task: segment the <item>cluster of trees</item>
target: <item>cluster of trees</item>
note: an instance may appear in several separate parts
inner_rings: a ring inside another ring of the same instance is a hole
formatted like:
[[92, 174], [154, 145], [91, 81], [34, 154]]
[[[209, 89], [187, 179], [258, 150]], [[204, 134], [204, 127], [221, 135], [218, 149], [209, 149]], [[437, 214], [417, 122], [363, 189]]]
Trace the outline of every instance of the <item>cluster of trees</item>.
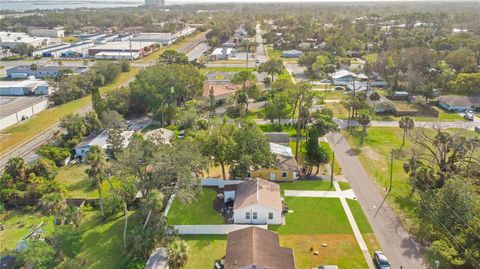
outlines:
[[415, 147], [408, 162], [404, 166], [405, 170], [409, 175], [412, 192], [418, 192], [417, 200], [418, 204], [416, 212], [419, 219], [417, 235], [420, 240], [429, 242], [430, 246], [428, 253], [430, 257], [439, 261], [448, 268], [455, 268], [459, 267], [474, 268], [479, 266], [480, 256], [480, 225], [480, 211], [478, 185], [480, 181], [480, 164], [479, 156], [480, 142], [479, 138], [437, 128], [432, 131], [424, 128], [416, 128], [412, 130], [408, 120], [403, 120], [401, 127], [408, 130], [407, 134], [410, 141]]
[[85, 96], [90, 94], [99, 95], [99, 87], [100, 87], [113, 82], [121, 72], [125, 72], [129, 71], [129, 64], [126, 60], [121, 62], [99, 62], [87, 73], [81, 76], [69, 76], [68, 70], [59, 73], [52, 81], [57, 85], [57, 89], [49, 99], [57, 105], [62, 104]]

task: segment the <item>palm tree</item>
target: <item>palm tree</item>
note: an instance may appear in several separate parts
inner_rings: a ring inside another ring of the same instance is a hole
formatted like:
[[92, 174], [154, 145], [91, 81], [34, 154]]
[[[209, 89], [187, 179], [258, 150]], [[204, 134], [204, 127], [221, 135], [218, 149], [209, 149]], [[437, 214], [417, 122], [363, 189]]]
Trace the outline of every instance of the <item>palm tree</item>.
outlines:
[[190, 250], [187, 244], [183, 240], [176, 238], [167, 246], [167, 254], [168, 264], [169, 268], [174, 269], [179, 269], [183, 267], [187, 262], [190, 254]]
[[364, 113], [360, 115], [357, 120], [358, 120], [359, 124], [362, 125], [363, 129], [362, 128], [361, 145], [365, 144], [364, 143], [364, 140], [366, 133], [367, 126], [370, 124], [371, 120], [370, 121], [370, 116], [367, 114]]
[[90, 168], [86, 170], [89, 178], [95, 181], [99, 195], [100, 208], [103, 219], [105, 217], [103, 205], [103, 200], [101, 186], [104, 179], [106, 178], [107, 174], [106, 160], [105, 159], [104, 154], [101, 148], [97, 146], [92, 146], [89, 151], [87, 155], [87, 161], [90, 165]]
[[275, 81], [274, 80], [274, 75], [279, 75], [283, 73], [283, 69], [284, 69], [283, 63], [281, 59], [273, 59], [271, 60], [267, 60], [269, 61], [260, 64], [258, 68], [258, 72], [265, 72], [269, 75], [271, 76], [271, 82]]
[[40, 200], [39, 202], [39, 206], [46, 211], [54, 215], [54, 222], [56, 225], [57, 221], [57, 220], [60, 215], [67, 207], [66, 199], [65, 198], [62, 193], [58, 192], [51, 192], [53, 193], [44, 194]]
[[407, 131], [413, 129], [414, 127], [414, 120], [411, 118], [407, 116], [403, 117], [402, 117], [399, 122], [399, 127], [403, 129], [403, 134], [402, 147], [403, 147], [405, 143], [405, 139]]
[[38, 69], [38, 65], [36, 63], [32, 63], [30, 66], [30, 69], [33, 73], [34, 71], [34, 75], [36, 79], [36, 72]]

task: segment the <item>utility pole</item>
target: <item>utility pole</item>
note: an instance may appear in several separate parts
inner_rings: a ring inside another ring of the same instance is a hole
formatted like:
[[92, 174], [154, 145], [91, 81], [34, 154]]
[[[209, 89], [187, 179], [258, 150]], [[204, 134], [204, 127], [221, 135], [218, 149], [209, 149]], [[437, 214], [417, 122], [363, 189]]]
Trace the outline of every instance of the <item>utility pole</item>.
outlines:
[[246, 56], [246, 71], [248, 70], [248, 66], [249, 54], [249, 41], [247, 37], [246, 41], [247, 39], [247, 44], [246, 49], [247, 47]]
[[334, 169], [335, 168], [334, 165], [335, 155], [335, 151], [333, 151], [332, 154], [331, 169], [331, 188], [333, 185]]

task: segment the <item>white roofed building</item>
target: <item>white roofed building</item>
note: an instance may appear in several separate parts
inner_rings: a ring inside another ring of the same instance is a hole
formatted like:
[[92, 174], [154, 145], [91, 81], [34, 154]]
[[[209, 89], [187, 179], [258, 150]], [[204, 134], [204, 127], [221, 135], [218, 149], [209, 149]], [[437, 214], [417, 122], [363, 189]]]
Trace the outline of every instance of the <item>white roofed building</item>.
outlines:
[[28, 80], [14, 81], [0, 81], [0, 96], [16, 96], [37, 95], [48, 95], [52, 92], [47, 81], [40, 80], [34, 79], [26, 79]]
[[[108, 140], [108, 132], [109, 131], [105, 130], [103, 132], [96, 136], [91, 136], [86, 139], [78, 144], [74, 149], [75, 151], [75, 157], [78, 158], [85, 158], [88, 153], [88, 152], [92, 146], [97, 146], [106, 151], [108, 147], [107, 138]], [[133, 130], [126, 130], [128, 131], [123, 131], [122, 134], [124, 141], [123, 147], [127, 147], [134, 132]]]

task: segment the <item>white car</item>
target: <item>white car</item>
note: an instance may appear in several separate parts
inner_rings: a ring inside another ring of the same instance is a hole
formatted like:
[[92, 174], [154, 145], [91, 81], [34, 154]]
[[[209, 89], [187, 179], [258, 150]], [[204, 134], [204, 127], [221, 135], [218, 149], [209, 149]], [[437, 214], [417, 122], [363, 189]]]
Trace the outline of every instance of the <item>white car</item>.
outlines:
[[464, 114], [463, 118], [464, 116], [464, 119], [471, 121], [475, 120], [474, 119], [474, 113], [469, 111], [468, 111]]

